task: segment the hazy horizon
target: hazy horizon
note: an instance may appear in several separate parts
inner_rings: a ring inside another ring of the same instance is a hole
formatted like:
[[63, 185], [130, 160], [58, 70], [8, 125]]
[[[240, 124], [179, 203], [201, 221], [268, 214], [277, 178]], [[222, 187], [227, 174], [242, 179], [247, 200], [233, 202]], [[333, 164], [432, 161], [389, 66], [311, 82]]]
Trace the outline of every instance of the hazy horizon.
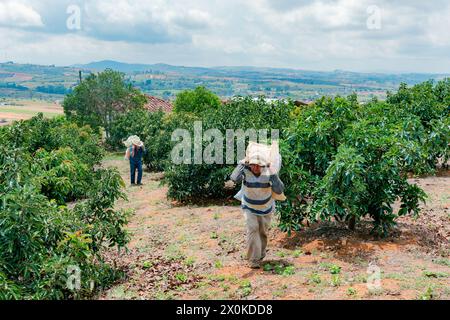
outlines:
[[365, 74], [397, 75], [408, 74], [450, 75], [450, 72], [430, 72], [402, 71], [395, 72], [387, 70], [381, 71], [364, 71], [341, 69], [326, 69], [322, 70], [314, 69], [307, 69], [292, 67], [255, 66], [249, 65], [215, 65], [209, 66], [193, 65], [171, 64], [160, 62], [151, 63], [135, 62], [127, 62], [109, 59], [102, 59], [104, 60], [89, 61], [86, 63], [76, 63], [68, 65], [62, 65], [51, 63], [47, 64], [28, 62], [22, 62], [10, 60], [6, 61], [0, 61], [0, 64], [10, 63], [11, 62], [15, 64], [23, 64], [47, 66], [64, 67], [71, 67], [75, 68], [78, 66], [84, 66], [86, 65], [104, 62], [109, 62], [132, 65], [166, 65], [175, 67], [198, 68], [207, 68], [211, 69], [220, 68], [238, 68], [249, 69], [253, 68], [260, 69], [281, 69], [308, 72], [321, 72], [325, 73], [340, 72], [345, 72]]

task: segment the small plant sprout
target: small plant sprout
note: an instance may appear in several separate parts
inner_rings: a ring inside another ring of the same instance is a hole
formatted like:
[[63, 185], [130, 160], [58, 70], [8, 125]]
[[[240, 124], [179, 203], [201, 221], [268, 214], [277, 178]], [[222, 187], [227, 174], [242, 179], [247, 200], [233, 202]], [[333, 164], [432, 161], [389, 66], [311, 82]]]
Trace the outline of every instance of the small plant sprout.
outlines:
[[177, 273], [175, 276], [176, 279], [181, 282], [186, 282], [188, 280], [188, 276], [186, 274], [182, 273]]
[[300, 249], [298, 249], [293, 252], [293, 257], [296, 258], [300, 257], [303, 253], [304, 252]]
[[320, 275], [316, 272], [314, 272], [310, 275], [309, 279], [309, 283], [313, 284], [317, 284], [316, 285], [321, 283], [321, 279]]
[[341, 279], [339, 274], [333, 274], [331, 277], [331, 284], [333, 287], [337, 287], [340, 286], [341, 282]]
[[213, 239], [218, 239], [218, 235], [217, 232], [213, 231], [212, 233], [211, 231], [210, 238]]
[[346, 292], [348, 296], [356, 296], [357, 292], [356, 289], [355, 289], [351, 287], [350, 286], [347, 290], [347, 292]]

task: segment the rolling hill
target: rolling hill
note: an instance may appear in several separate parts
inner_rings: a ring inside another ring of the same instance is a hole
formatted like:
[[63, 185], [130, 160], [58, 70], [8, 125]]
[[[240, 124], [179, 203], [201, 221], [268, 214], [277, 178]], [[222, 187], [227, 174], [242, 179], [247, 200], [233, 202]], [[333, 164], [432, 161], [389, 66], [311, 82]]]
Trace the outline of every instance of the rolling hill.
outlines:
[[239, 95], [263, 95], [269, 98], [289, 98], [307, 100], [312, 100], [321, 95], [345, 95], [356, 92], [362, 101], [373, 97], [384, 98], [386, 90], [395, 90], [401, 82], [411, 85], [431, 79], [438, 80], [450, 76], [446, 74], [432, 74], [410, 73], [406, 74], [362, 73], [339, 70], [329, 71], [313, 71], [296, 69], [251, 67], [245, 66], [197, 67], [175, 66], [161, 63], [155, 64], [132, 64], [109, 60], [69, 66], [47, 66], [28, 64], [19, 64], [11, 62], [0, 63], [0, 98], [15, 98], [60, 99], [78, 83], [80, 69], [84, 76], [92, 72], [98, 72], [108, 68], [125, 73], [128, 80], [135, 86], [149, 94], [171, 100], [181, 90], [192, 89], [198, 86], [205, 86], [223, 98]]

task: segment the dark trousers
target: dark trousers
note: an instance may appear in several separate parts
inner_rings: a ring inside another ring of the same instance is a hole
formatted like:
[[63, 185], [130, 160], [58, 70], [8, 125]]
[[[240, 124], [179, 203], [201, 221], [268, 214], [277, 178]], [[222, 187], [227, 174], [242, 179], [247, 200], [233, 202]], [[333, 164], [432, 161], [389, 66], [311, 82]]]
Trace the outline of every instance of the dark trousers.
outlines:
[[136, 169], [138, 171], [137, 184], [140, 184], [142, 179], [142, 161], [134, 162], [136, 161], [130, 161], [130, 166], [131, 180], [131, 184], [135, 184], [135, 173]]

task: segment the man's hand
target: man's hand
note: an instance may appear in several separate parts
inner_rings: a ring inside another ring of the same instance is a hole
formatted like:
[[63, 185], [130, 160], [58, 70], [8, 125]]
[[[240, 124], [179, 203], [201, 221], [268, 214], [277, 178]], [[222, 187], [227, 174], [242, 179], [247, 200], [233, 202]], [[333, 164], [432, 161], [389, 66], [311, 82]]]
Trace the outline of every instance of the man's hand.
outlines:
[[224, 187], [226, 189], [234, 189], [236, 185], [232, 180], [229, 180], [225, 182]]

